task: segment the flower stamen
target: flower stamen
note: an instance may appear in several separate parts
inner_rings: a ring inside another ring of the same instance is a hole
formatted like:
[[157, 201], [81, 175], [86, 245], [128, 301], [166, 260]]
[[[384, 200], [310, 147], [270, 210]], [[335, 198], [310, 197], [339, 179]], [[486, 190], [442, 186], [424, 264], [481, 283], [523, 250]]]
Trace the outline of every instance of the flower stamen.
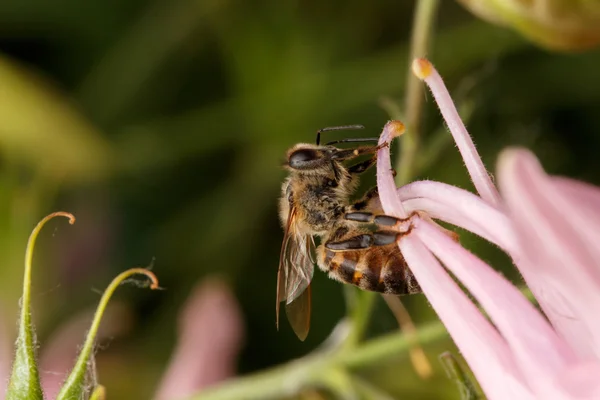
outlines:
[[500, 205], [500, 196], [486, 169], [466, 128], [459, 115], [448, 91], [441, 77], [431, 63], [422, 57], [413, 61], [412, 69], [416, 76], [425, 82], [430, 89], [434, 97], [444, 119], [452, 135], [464, 161], [469, 174], [477, 191], [485, 201], [494, 206]]

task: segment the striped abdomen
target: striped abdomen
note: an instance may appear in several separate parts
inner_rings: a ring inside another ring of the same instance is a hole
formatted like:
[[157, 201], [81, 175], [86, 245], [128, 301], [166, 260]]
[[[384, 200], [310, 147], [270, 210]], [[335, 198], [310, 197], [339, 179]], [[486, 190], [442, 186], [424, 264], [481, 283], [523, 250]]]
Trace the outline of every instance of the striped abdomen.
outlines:
[[355, 250], [335, 251], [320, 246], [318, 250], [318, 264], [321, 269], [329, 273], [330, 277], [341, 282], [355, 285], [364, 290], [396, 295], [420, 293], [421, 290], [412, 273], [408, 267], [396, 243], [384, 246], [378, 246]]

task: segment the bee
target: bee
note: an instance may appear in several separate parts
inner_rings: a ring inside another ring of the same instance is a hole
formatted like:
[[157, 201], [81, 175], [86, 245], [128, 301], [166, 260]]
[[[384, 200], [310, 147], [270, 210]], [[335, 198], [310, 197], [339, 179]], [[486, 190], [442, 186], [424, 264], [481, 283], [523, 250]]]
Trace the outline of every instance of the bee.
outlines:
[[[363, 129], [361, 125], [351, 125], [318, 130], [315, 145], [300, 143], [288, 150], [284, 167], [289, 173], [282, 186], [279, 210], [280, 219], [284, 229], [277, 280], [277, 294], [276, 311], [278, 328], [280, 303], [284, 302], [288, 320], [299, 339], [304, 340], [309, 332], [311, 305], [311, 283], [315, 263], [334, 280], [354, 285], [364, 290], [397, 295], [420, 293], [421, 289], [407, 265], [397, 245], [398, 238], [410, 231], [410, 227], [403, 232], [398, 228], [407, 221], [383, 214], [376, 188], [370, 189], [359, 201], [351, 202], [350, 198], [357, 188], [360, 175], [375, 164], [377, 151], [382, 147], [361, 145], [349, 149], [334, 147], [337, 143], [360, 142], [377, 142], [378, 138], [347, 139], [335, 141], [320, 146], [320, 134], [325, 131], [348, 129]], [[371, 155], [367, 160], [350, 165], [346, 163], [363, 155]], [[321, 244], [315, 249], [314, 236], [321, 238]]]

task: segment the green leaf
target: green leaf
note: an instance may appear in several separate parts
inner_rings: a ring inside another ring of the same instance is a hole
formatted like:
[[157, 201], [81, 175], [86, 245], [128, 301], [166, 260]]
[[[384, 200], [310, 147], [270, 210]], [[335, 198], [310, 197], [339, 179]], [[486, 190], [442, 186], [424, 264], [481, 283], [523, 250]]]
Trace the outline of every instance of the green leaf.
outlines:
[[[151, 282], [150, 289], [159, 289], [157, 277], [149, 270], [142, 268], [133, 268], [119, 274], [110, 284], [105, 291], [101, 299], [97, 309], [90, 329], [86, 337], [85, 342], [74, 367], [58, 395], [55, 400], [79, 400], [84, 398], [91, 388], [86, 381], [86, 376], [91, 359], [95, 340], [101, 320], [110, 299], [117, 287], [133, 275], [142, 274], [149, 278]], [[103, 399], [103, 390], [96, 386], [91, 398]]]
[[22, 302], [18, 336], [16, 344], [16, 353], [6, 395], [6, 400], [32, 400], [43, 399], [43, 397], [35, 355], [36, 343], [31, 317], [30, 305], [31, 299], [31, 276], [33, 253], [37, 237], [43, 226], [51, 219], [58, 216], [69, 218], [69, 223], [72, 224], [76, 221], [73, 215], [65, 212], [57, 212], [47, 216], [39, 222], [30, 235], [26, 251]]

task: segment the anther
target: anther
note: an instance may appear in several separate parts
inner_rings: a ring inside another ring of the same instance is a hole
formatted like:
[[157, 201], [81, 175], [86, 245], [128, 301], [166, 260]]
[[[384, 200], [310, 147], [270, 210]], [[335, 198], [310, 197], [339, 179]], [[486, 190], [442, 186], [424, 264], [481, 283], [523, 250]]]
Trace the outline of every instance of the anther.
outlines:
[[390, 139], [402, 135], [405, 131], [405, 126], [402, 122], [395, 120], [391, 120], [386, 124], [386, 128], [387, 128], [391, 131]]
[[415, 76], [422, 80], [424, 80], [430, 76], [433, 70], [433, 66], [427, 59], [423, 58], [418, 58], [413, 61], [412, 66], [412, 70]]

